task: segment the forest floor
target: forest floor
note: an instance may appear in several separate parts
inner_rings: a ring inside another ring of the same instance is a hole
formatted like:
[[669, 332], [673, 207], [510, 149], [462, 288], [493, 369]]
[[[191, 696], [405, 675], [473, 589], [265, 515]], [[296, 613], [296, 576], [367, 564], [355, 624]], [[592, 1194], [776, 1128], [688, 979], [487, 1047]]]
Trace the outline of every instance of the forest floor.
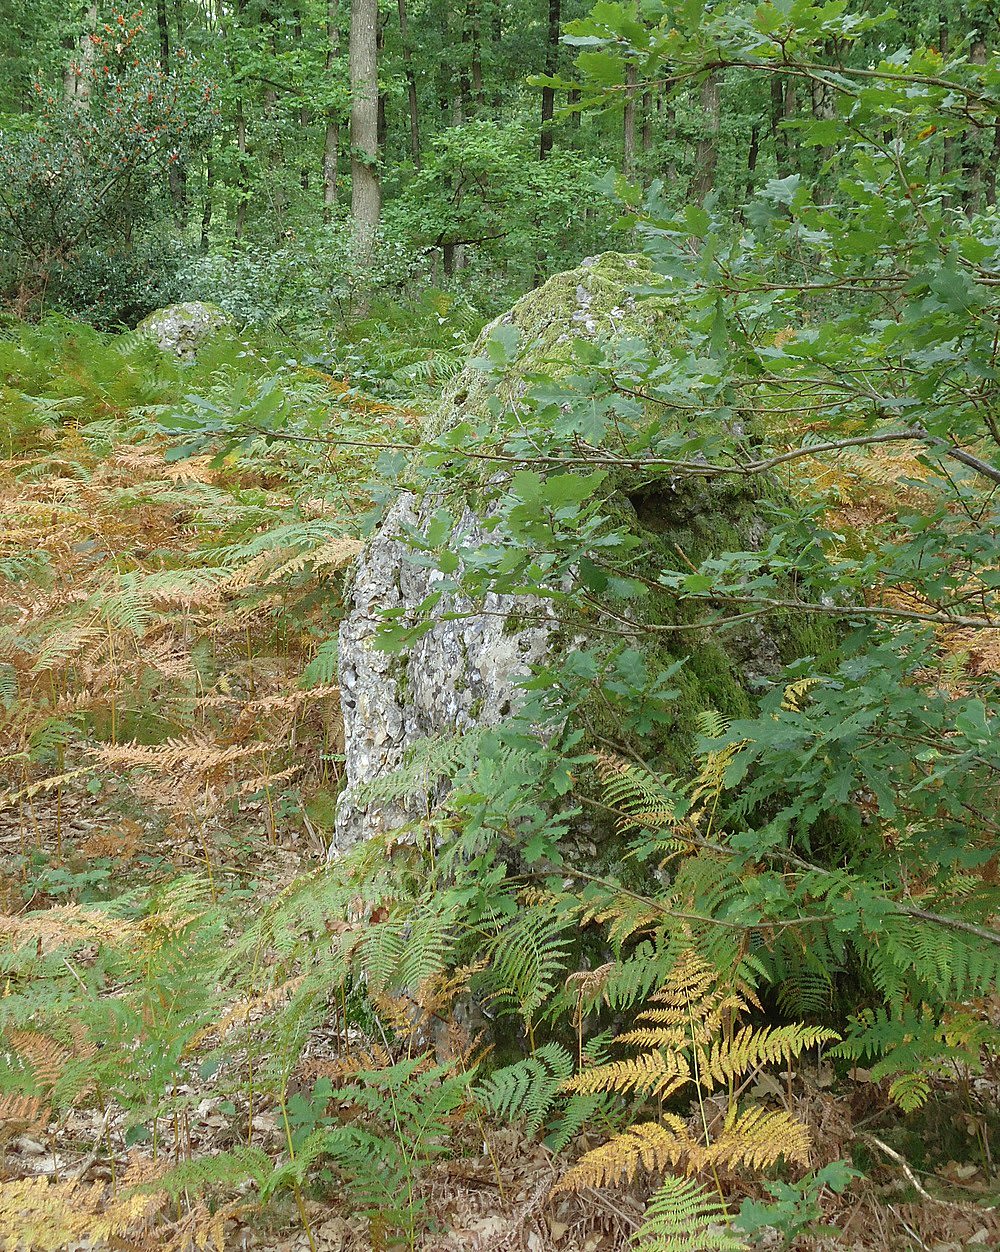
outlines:
[[[209, 824], [198, 837], [180, 838], [136, 804], [89, 795], [82, 784], [67, 784], [59, 797], [39, 796], [0, 813], [0, 880], [6, 891], [5, 912], [52, 907], [92, 893], [94, 879], [113, 872], [117, 890], [143, 888], [205, 863], [206, 850], [219, 891], [231, 890], [259, 900], [273, 896], [326, 859], [322, 840], [297, 827], [270, 832], [260, 807]], [[416, 1247], [432, 1252], [624, 1252], [641, 1220], [644, 1196], [638, 1189], [551, 1194], [556, 1181], [576, 1156], [601, 1141], [582, 1135], [570, 1151], [556, 1155], [517, 1127], [476, 1124], [457, 1127], [447, 1156], [417, 1176], [413, 1200], [423, 1215]], [[992, 1191], [986, 1171], [966, 1160], [940, 1160], [933, 1172], [919, 1177], [908, 1164], [883, 1154], [864, 1186], [826, 1204], [823, 1218], [837, 1233], [803, 1235], [786, 1244], [778, 1234], [758, 1246], [816, 1252], [879, 1252], [883, 1249], [927, 1249], [934, 1252], [1000, 1248], [1000, 1214], [980, 1204]], [[149, 1141], [125, 1147], [126, 1110], [110, 1106], [69, 1108], [41, 1137], [34, 1131], [8, 1137], [3, 1164], [5, 1176], [71, 1178], [111, 1185], [116, 1176], [156, 1176], [156, 1153]], [[392, 1242], [373, 1219], [329, 1193], [304, 1200], [301, 1213], [282, 1203], [267, 1211], [234, 1209], [224, 1226], [225, 1247], [274, 1252], [374, 1252], [408, 1246]], [[183, 1129], [160, 1150], [170, 1159], [206, 1159], [229, 1150], [250, 1125], [254, 1142], [278, 1160], [287, 1149], [278, 1106], [264, 1098], [251, 1117], [238, 1099], [192, 1074], [187, 1090]], [[830, 1161], [849, 1154], [851, 1143], [890, 1114], [877, 1083], [866, 1088], [862, 1072], [849, 1095], [835, 1090], [830, 1073], [805, 1064], [785, 1077], [784, 1095], [795, 1115], [810, 1127], [818, 1158]], [[337, 1060], [342, 1043], [336, 1031], [313, 1030], [296, 1069], [300, 1085], [319, 1065]], [[945, 1140], [954, 1136], [947, 1120], [965, 1118], [960, 1092], [942, 1084], [939, 1102], [925, 1134]], [[26, 862], [44, 868], [29, 899], [17, 898]], [[69, 1252], [99, 1247], [88, 1238], [61, 1245]], [[874, 1136], [875, 1157], [884, 1141]], [[156, 1220], [145, 1237], [155, 1237]]]
[[[247, 446], [240, 458], [170, 457], [150, 418], [199, 385], [210, 403], [229, 393], [238, 373], [253, 405], [269, 405], [271, 367], [262, 357], [259, 378], [246, 382], [245, 350], [208, 361], [193, 378], [166, 370], [152, 385], [141, 373], [141, 350], [39, 334], [16, 361], [21, 408], [12, 407], [8, 454], [0, 469], [0, 930], [12, 935], [30, 918], [44, 947], [40, 916], [62, 925], [78, 910], [144, 895], [196, 875], [210, 903], [248, 920], [325, 862], [342, 753], [334, 638], [344, 569], [357, 549], [361, 516], [371, 504], [372, 455], [303, 452], [299, 444]], [[638, 1191], [551, 1192], [570, 1158], [597, 1143], [584, 1135], [561, 1157], [516, 1127], [487, 1125], [474, 1116], [456, 1123], [447, 1153], [413, 1174], [411, 1202], [420, 1227], [401, 1243], [373, 1211], [363, 1216], [336, 1185], [283, 1193], [262, 1208], [247, 1191], [203, 1202], [193, 1184], [146, 1214], [113, 1246], [364, 1252], [410, 1247], [447, 1252], [614, 1252], [627, 1247], [644, 1208]], [[881, 1086], [859, 1073], [845, 1092], [820, 1067], [801, 1065], [774, 1092], [810, 1127], [820, 1162], [850, 1156], [852, 1143], [866, 1145], [869, 1179], [823, 1210], [840, 1232], [775, 1239], [760, 1246], [844, 1250], [1000, 1248], [1000, 1213], [976, 1203], [990, 1193], [990, 1145], [958, 1082], [944, 1082], [918, 1132], [925, 1137], [922, 1173], [886, 1143], [894, 1116]], [[0, 1176], [8, 1183], [44, 1178], [65, 1186], [70, 1210], [91, 1183], [103, 1205], [123, 1180], [154, 1182], [162, 1163], [206, 1162], [249, 1143], [279, 1162], [288, 1151], [286, 1108], [187, 1063], [182, 1048], [167, 1115], [148, 1120], [116, 1098], [87, 1099], [86, 1051], [76, 1092], [57, 1098], [61, 1074], [55, 1074], [42, 1118], [0, 1118]], [[334, 378], [295, 368], [281, 376], [282, 399], [300, 415], [303, 440], [321, 424], [384, 441], [409, 439], [413, 416], [359, 397]], [[285, 1093], [308, 1091], [311, 1077], [341, 1060], [346, 1029], [332, 1023], [310, 1029]], [[64, 962], [86, 1005], [113, 1002], [122, 986], [91, 983], [86, 949]], [[33, 973], [7, 966], [7, 993], [45, 997]], [[35, 1245], [70, 1250], [103, 1246], [99, 1236], [89, 1234]], [[204, 1030], [184, 1045], [196, 1056]], [[982, 1140], [979, 1161], [966, 1150]]]

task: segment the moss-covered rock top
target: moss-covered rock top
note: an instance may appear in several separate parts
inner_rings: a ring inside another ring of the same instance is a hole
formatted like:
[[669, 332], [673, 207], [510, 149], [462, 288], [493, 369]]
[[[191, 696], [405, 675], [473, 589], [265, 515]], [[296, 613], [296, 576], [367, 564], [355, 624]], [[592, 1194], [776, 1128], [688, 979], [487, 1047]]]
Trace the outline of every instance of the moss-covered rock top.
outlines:
[[[674, 300], [669, 294], [636, 296], [631, 289], [654, 286], [660, 282], [645, 257], [613, 252], [586, 259], [578, 268], [554, 275], [538, 288], [518, 300], [511, 308], [484, 328], [473, 350], [470, 363], [446, 386], [440, 403], [425, 422], [425, 432], [430, 438], [469, 418], [487, 416], [489, 399], [499, 394], [501, 401], [513, 399], [522, 388], [521, 377], [542, 371], [556, 378], [572, 370], [572, 342], [579, 339], [615, 339], [625, 335], [646, 336], [668, 333], [674, 321]], [[498, 392], [493, 378], [475, 364], [496, 329], [509, 325], [518, 331], [519, 339], [514, 371], [501, 384]]]

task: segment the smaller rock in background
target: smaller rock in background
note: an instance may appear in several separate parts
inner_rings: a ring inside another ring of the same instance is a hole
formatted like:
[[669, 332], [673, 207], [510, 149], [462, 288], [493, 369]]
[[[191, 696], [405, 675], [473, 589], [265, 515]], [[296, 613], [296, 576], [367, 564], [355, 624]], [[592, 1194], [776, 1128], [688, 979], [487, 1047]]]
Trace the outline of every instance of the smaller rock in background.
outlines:
[[162, 351], [170, 352], [184, 360], [193, 360], [199, 346], [232, 321], [222, 309], [212, 304], [194, 301], [175, 304], [156, 310], [141, 321], [136, 328], [136, 332], [153, 341]]

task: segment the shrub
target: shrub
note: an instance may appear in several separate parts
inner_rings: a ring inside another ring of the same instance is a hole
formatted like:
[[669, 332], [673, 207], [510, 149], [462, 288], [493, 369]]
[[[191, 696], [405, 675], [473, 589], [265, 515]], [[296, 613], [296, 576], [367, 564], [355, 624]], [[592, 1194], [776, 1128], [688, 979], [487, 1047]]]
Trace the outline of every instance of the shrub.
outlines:
[[169, 167], [206, 136], [212, 126], [211, 87], [200, 79], [196, 63], [181, 49], [175, 53], [176, 63], [168, 75], [140, 52], [143, 18], [120, 13], [91, 37], [94, 47], [93, 62], [78, 71], [89, 90], [74, 102], [45, 92], [40, 83], [34, 88], [43, 100], [33, 129], [0, 130], [0, 282], [19, 313], [31, 315], [52, 302], [105, 323], [122, 322], [149, 303], [140, 278], [157, 254], [140, 247], [143, 230], [160, 211]]

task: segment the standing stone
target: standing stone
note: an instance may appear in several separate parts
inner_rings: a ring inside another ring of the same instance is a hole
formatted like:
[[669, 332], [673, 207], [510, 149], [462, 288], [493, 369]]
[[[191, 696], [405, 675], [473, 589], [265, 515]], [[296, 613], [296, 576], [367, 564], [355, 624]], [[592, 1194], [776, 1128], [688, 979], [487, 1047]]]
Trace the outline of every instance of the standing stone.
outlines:
[[[345, 730], [346, 785], [339, 800], [331, 855], [336, 855], [363, 839], [419, 818], [438, 795], [425, 793], [386, 801], [373, 797], [378, 782], [403, 766], [408, 750], [423, 740], [448, 738], [502, 722], [518, 709], [519, 683], [533, 664], [551, 660], [553, 652], [571, 646], [579, 627], [566, 631], [546, 602], [490, 593], [477, 605], [449, 592], [437, 603], [431, 629], [403, 654], [389, 653], [372, 648], [382, 609], [415, 608], [438, 588], [443, 575], [402, 540], [406, 530], [425, 535], [445, 497], [432, 490], [422, 497], [406, 491], [394, 502], [357, 563], [346, 617], [340, 630], [340, 681]], [[518, 376], [539, 368], [550, 374], [571, 373], [571, 342], [634, 335], [652, 342], [665, 340], [677, 324], [669, 296], [635, 299], [629, 288], [648, 287], [655, 277], [642, 259], [608, 253], [547, 281], [485, 330], [473, 357], [480, 356], [491, 333], [502, 324], [518, 328], [518, 367], [500, 382], [472, 363], [451, 382], [425, 428], [434, 437], [464, 421], [489, 422], [490, 401], [514, 404], [525, 388]], [[759, 546], [766, 532], [758, 510], [762, 496], [773, 493], [773, 485], [750, 479], [695, 478], [653, 483], [620, 481], [611, 506], [669, 565], [679, 546], [694, 561], [726, 548]], [[734, 714], [749, 712], [748, 689], [753, 679], [778, 669], [784, 649], [779, 635], [752, 625], [716, 641], [708, 631], [697, 631], [697, 651], [681, 669], [675, 751], [686, 753], [699, 711], [712, 706]], [[489, 541], [490, 497], [502, 490], [486, 467], [478, 504], [465, 507], [452, 530], [449, 547], [460, 556]], [[692, 652], [692, 634], [654, 635], [646, 651], [652, 670]], [[667, 618], [677, 611], [665, 590], [650, 610]]]

